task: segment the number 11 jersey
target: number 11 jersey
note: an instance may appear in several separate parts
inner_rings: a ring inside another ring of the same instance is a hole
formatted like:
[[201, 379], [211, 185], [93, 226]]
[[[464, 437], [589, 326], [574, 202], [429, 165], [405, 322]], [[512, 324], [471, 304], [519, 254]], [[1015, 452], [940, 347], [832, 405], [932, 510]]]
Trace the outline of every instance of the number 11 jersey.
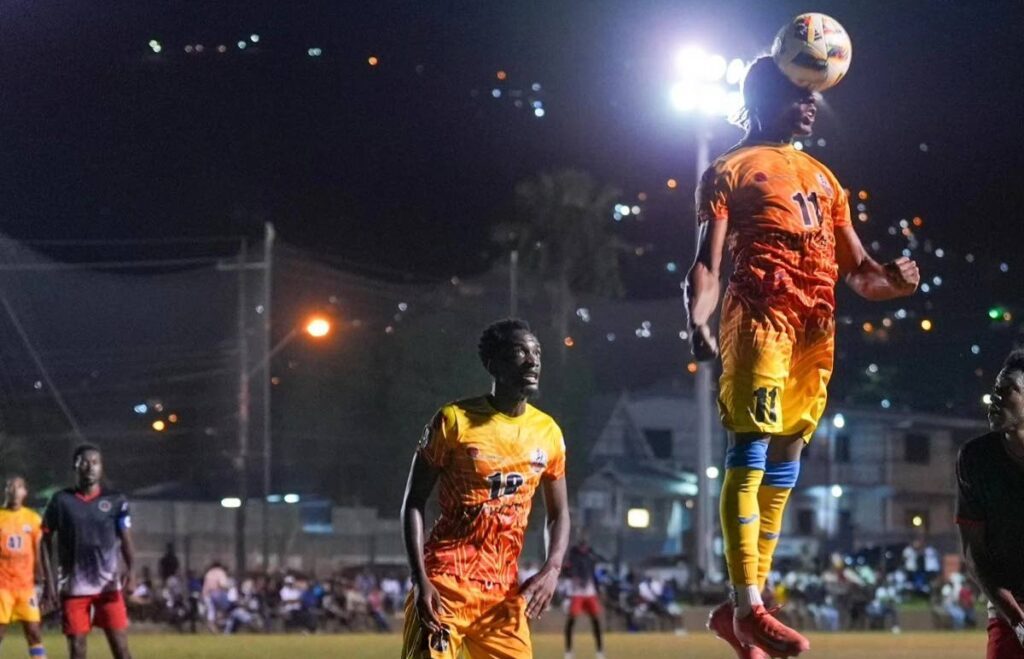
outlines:
[[729, 282], [728, 294], [738, 299], [744, 308], [758, 316], [772, 316], [789, 321], [797, 329], [809, 320], [817, 324], [824, 322], [830, 327], [835, 308], [835, 287], [839, 275], [835, 252], [835, 229], [850, 225], [850, 211], [846, 193], [830, 170], [812, 157], [788, 144], [755, 143], [737, 147], [719, 157], [703, 175], [697, 191], [697, 219], [699, 223], [728, 220], [728, 244], [734, 263], [734, 272]]
[[557, 480], [565, 476], [565, 446], [560, 428], [550, 416], [528, 404], [522, 416], [508, 416], [494, 409], [485, 395], [452, 403], [442, 408], [424, 430], [418, 450], [420, 457], [439, 470], [439, 499], [441, 512], [423, 549], [427, 575], [447, 574], [479, 582], [506, 585], [515, 583], [518, 575], [517, 565], [535, 492], [542, 479]]

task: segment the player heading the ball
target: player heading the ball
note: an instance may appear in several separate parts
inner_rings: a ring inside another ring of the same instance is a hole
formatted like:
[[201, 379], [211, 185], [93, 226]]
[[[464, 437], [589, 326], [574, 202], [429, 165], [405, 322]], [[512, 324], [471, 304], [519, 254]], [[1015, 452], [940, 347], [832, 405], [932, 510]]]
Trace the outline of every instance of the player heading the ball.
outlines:
[[[799, 475], [801, 450], [811, 437], [825, 408], [827, 385], [833, 369], [836, 284], [841, 277], [859, 295], [870, 300], [886, 300], [914, 293], [920, 278], [916, 263], [904, 257], [882, 266], [867, 255], [851, 223], [847, 195], [831, 171], [809, 155], [794, 148], [792, 139], [811, 135], [817, 113], [815, 94], [790, 82], [770, 57], [761, 57], [750, 66], [743, 84], [744, 109], [741, 120], [747, 132], [742, 141], [715, 161], [702, 176], [697, 191], [698, 246], [695, 261], [687, 276], [686, 295], [693, 354], [700, 360], [722, 359], [718, 410], [729, 437], [720, 503], [720, 516], [729, 576], [736, 597], [713, 610], [708, 627], [745, 659], [797, 655], [810, 647], [804, 636], [780, 623], [763, 605], [761, 597], [781, 529], [784, 509]], [[735, 267], [723, 299], [718, 337], [712, 330], [712, 319], [719, 302], [723, 255], [728, 244]]]

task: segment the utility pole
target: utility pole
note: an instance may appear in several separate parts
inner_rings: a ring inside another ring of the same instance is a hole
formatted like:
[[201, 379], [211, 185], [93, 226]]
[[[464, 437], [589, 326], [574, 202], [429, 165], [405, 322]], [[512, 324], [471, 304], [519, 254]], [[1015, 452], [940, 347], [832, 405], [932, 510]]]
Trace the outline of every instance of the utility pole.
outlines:
[[238, 438], [237, 455], [235, 460], [238, 494], [241, 504], [236, 510], [235, 525], [235, 556], [236, 574], [243, 575], [246, 568], [246, 511], [248, 495], [248, 452], [250, 417], [250, 389], [248, 343], [246, 317], [247, 313], [246, 290], [247, 240], [243, 238], [238, 259], [238, 326], [239, 380], [237, 422]]
[[510, 295], [509, 310], [509, 318], [515, 318], [517, 314], [518, 300], [518, 277], [519, 255], [518, 250], [513, 249], [510, 253], [510, 284], [509, 291]]
[[261, 374], [262, 382], [263, 442], [263, 459], [261, 549], [264, 570], [269, 570], [270, 548], [269, 518], [270, 508], [268, 499], [272, 489], [272, 449], [271, 374], [269, 367], [271, 354], [272, 308], [272, 282], [273, 248], [276, 235], [273, 225], [268, 222], [265, 226], [264, 251], [264, 269], [263, 273], [264, 285], [262, 358], [261, 363], [265, 364], [265, 368]]
[[[697, 472], [698, 484], [696, 538], [696, 564], [707, 580], [712, 572], [713, 544], [716, 533], [715, 515], [712, 506], [711, 486], [713, 481], [708, 475], [708, 468], [712, 466], [712, 447], [713, 385], [712, 374], [715, 362], [709, 361], [698, 366], [695, 382], [697, 425]], [[698, 186], [702, 175], [709, 165], [709, 153], [710, 131], [706, 125], [698, 125], [697, 130], [697, 154], [696, 171]], [[698, 223], [695, 236], [695, 254], [699, 249], [700, 229]]]

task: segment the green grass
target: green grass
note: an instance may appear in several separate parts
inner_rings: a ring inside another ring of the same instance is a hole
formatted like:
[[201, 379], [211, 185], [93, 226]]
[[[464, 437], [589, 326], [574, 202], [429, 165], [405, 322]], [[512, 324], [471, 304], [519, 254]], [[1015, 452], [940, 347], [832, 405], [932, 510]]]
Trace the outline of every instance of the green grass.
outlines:
[[[319, 636], [249, 635], [226, 637], [203, 635], [198, 636], [136, 633], [130, 637], [134, 658], [143, 659], [399, 659], [400, 635], [323, 635]], [[896, 636], [884, 633], [811, 634], [812, 650], [803, 657], [807, 659], [966, 659], [985, 656], [985, 635], [980, 632], [914, 632]], [[705, 632], [695, 632], [683, 637], [664, 634], [609, 634], [606, 643], [607, 659], [731, 659], [734, 655], [726, 646]], [[562, 659], [561, 636], [554, 634], [539, 634], [534, 639], [535, 659]], [[17, 629], [9, 629], [0, 651], [0, 658], [26, 656], [24, 641]], [[576, 636], [576, 659], [594, 658], [593, 644], [585, 625], [579, 625]], [[110, 659], [103, 635], [95, 631], [90, 638], [90, 659]], [[46, 641], [50, 659], [66, 659], [67, 655], [62, 637], [48, 636]]]

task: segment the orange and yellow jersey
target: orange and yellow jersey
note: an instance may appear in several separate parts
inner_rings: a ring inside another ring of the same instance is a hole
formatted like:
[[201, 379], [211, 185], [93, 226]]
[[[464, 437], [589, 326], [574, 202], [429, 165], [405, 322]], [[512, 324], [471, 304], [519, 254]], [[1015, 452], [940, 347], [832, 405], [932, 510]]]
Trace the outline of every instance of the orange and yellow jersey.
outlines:
[[439, 470], [439, 490], [440, 514], [424, 547], [425, 566], [428, 576], [446, 574], [485, 583], [512, 584], [517, 581], [517, 565], [534, 494], [542, 479], [557, 480], [565, 476], [565, 447], [561, 430], [551, 417], [529, 404], [523, 414], [513, 417], [497, 412], [483, 396], [452, 403], [442, 408], [425, 429], [418, 450], [420, 457]]
[[788, 144], [756, 144], [738, 146], [719, 157], [703, 175], [697, 190], [697, 220], [701, 222], [729, 220], [727, 243], [735, 266], [727, 292], [742, 301], [745, 308], [761, 314], [779, 314], [799, 328], [811, 318], [830, 323], [835, 307], [835, 286], [839, 275], [835, 252], [835, 229], [850, 225], [850, 211], [846, 193], [830, 170], [812, 157]]
[[35, 511], [23, 507], [15, 511], [0, 507], [0, 590], [30, 590], [34, 588], [37, 550], [41, 537], [41, 518]]

